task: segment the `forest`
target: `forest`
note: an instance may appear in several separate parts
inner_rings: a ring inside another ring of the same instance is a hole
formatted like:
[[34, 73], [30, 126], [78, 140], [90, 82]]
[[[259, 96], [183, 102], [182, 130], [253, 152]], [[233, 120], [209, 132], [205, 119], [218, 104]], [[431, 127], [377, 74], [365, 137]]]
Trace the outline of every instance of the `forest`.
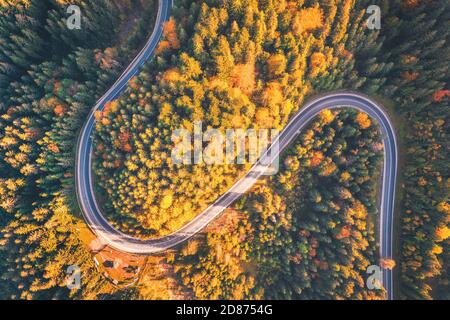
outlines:
[[[282, 169], [270, 182], [259, 184], [235, 212], [230, 213], [234, 218], [238, 228], [227, 228], [207, 237], [207, 247], [183, 252], [175, 262], [184, 280], [191, 286], [198, 297], [211, 299], [237, 299], [262, 297], [272, 299], [371, 299], [382, 298], [383, 291], [366, 290], [365, 269], [377, 260], [377, 246], [374, 233], [377, 210], [375, 201], [377, 181], [370, 178], [378, 175], [382, 151], [377, 128], [365, 115], [353, 111], [325, 112], [305, 132], [282, 159]], [[255, 275], [250, 265], [258, 265], [258, 271]]]
[[[69, 1], [80, 6], [83, 13], [80, 30], [72, 31], [66, 27], [66, 1], [46, 0], [26, 1], [6, 0], [0, 2], [0, 97], [0, 261], [0, 298], [5, 299], [21, 299], [68, 298], [74, 295], [64, 286], [67, 266], [76, 264], [91, 277], [83, 292], [78, 292], [78, 297], [93, 297], [114, 291], [113, 286], [96, 271], [92, 258], [80, 240], [77, 227], [82, 220], [77, 207], [73, 178], [74, 164], [74, 149], [78, 132], [91, 107], [112, 83], [140, 48], [141, 44], [151, 32], [147, 27], [153, 23], [156, 2], [142, 1]], [[122, 27], [134, 13], [146, 12], [130, 31]]]
[[[195, 120], [210, 128], [269, 128], [282, 129], [306, 100], [322, 93], [344, 89], [362, 92], [381, 101], [396, 124], [402, 153], [395, 225], [397, 240], [395, 265], [396, 297], [400, 299], [449, 299], [448, 275], [450, 227], [448, 143], [449, 121], [449, 2], [426, 0], [365, 1], [345, 0], [176, 0], [154, 58], [148, 61], [123, 94], [96, 115], [94, 172], [98, 183], [97, 194], [108, 220], [119, 230], [145, 239], [166, 235], [182, 227], [215, 200], [249, 169], [247, 165], [179, 165], [171, 162], [172, 132], [180, 128], [191, 130]], [[73, 178], [76, 137], [89, 110], [113, 82], [147, 38], [156, 13], [157, 1], [70, 1], [81, 5], [86, 21], [81, 31], [73, 32], [65, 27], [65, 1], [49, 0], [12, 1], [0, 1], [0, 270], [0, 297], [10, 299], [58, 299], [148, 298], [144, 275], [134, 288], [121, 289], [111, 285], [95, 268], [90, 254], [79, 239], [78, 226], [84, 223], [76, 201]], [[384, 290], [369, 290], [366, 285], [366, 267], [379, 264], [377, 237], [377, 198], [383, 153], [377, 124], [365, 114], [347, 109], [323, 111], [280, 158], [280, 172], [264, 179], [200, 235], [162, 257], [173, 270], [178, 285], [194, 299], [384, 299]], [[69, 290], [63, 285], [66, 267], [78, 263], [85, 275], [83, 290]], [[381, 30], [367, 29], [367, 6], [376, 4], [383, 9]], [[138, 12], [141, 16], [130, 31], [128, 19]]]

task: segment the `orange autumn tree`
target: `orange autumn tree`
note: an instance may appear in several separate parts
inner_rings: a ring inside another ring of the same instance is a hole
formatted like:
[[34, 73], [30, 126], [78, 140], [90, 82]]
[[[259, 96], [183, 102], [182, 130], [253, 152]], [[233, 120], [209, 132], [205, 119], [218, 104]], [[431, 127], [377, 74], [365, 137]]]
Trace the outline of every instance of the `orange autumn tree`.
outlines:
[[171, 17], [168, 21], [164, 23], [163, 30], [163, 38], [165, 39], [160, 42], [156, 51], [156, 55], [164, 52], [170, 49], [175, 49], [175, 50], [180, 48], [180, 44], [176, 29], [176, 25], [175, 21], [173, 17]]
[[355, 120], [357, 122], [361, 129], [366, 129], [370, 127], [371, 125], [371, 121], [369, 117], [366, 113], [360, 112], [359, 112]]
[[232, 79], [233, 86], [240, 88], [245, 94], [251, 94], [255, 88], [256, 83], [255, 76], [255, 65], [252, 63], [248, 63], [246, 64], [239, 64], [234, 67]]
[[171, 68], [164, 73], [162, 77], [162, 80], [167, 83], [176, 82], [183, 80], [183, 78], [178, 68]]
[[282, 54], [277, 54], [270, 56], [270, 57], [267, 62], [268, 71], [271, 78], [275, 78], [280, 76], [284, 73], [286, 69], [287, 61], [286, 57]]
[[311, 76], [313, 77], [315, 76], [326, 69], [326, 57], [323, 53], [319, 52], [316, 52], [311, 55], [310, 61], [311, 69]]
[[269, 82], [262, 95], [262, 101], [265, 106], [271, 106], [279, 104], [283, 102], [283, 96], [282, 89], [279, 83], [275, 82]]
[[64, 115], [66, 111], [66, 107], [64, 105], [60, 104], [59, 104], [54, 108], [54, 112], [56, 116], [60, 117]]
[[257, 109], [255, 116], [256, 120], [256, 122], [260, 127], [265, 128], [263, 127], [268, 127], [273, 123], [273, 119], [270, 114], [270, 110], [267, 108], [263, 108], [265, 107]]
[[450, 90], [438, 90], [440, 91], [436, 91], [433, 95], [433, 101], [436, 102], [440, 102], [444, 99], [446, 98], [450, 98]]
[[336, 239], [342, 239], [347, 238], [351, 236], [351, 226], [347, 225], [343, 227], [342, 227], [338, 235], [336, 235]]
[[388, 258], [383, 258], [381, 259], [380, 260], [380, 266], [384, 269], [386, 269], [391, 270], [395, 268], [396, 264], [397, 263], [393, 260]]
[[313, 154], [313, 156], [310, 161], [310, 165], [311, 167], [315, 167], [319, 166], [322, 161], [323, 161], [324, 157], [323, 153], [320, 151], [315, 151]]
[[317, 29], [323, 26], [323, 12], [321, 8], [317, 6], [318, 7], [307, 8], [300, 10], [297, 14], [294, 19], [293, 25], [292, 27], [295, 34], [299, 35], [304, 32], [309, 32]]
[[132, 148], [130, 144], [129, 143], [130, 135], [128, 131], [121, 133], [119, 137], [121, 143], [121, 147], [123, 151], [128, 152], [128, 153], [132, 151]]
[[443, 225], [438, 228], [437, 228], [435, 232], [436, 238], [437, 241], [440, 242], [445, 240], [449, 238], [450, 236], [450, 228], [448, 228], [448, 226]]

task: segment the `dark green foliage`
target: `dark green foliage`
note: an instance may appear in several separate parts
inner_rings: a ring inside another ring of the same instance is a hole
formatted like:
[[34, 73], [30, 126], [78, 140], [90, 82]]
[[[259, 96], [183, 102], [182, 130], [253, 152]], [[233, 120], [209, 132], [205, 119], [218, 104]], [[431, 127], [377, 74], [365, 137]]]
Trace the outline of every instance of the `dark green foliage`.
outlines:
[[[110, 284], [98, 273], [84, 243], [78, 239], [80, 218], [76, 215], [75, 192], [73, 185], [74, 151], [78, 132], [89, 110], [117, 77], [122, 67], [122, 63], [127, 63], [137, 48], [124, 46], [124, 54], [116, 47], [118, 29], [121, 24], [120, 11], [116, 1], [74, 1], [70, 4], [80, 4], [83, 18], [81, 30], [69, 30], [66, 25], [66, 5], [62, 5], [53, 0], [32, 0], [27, 7], [20, 4], [0, 8], [0, 96], [0, 219], [1, 241], [0, 254], [1, 290], [0, 297], [4, 299], [34, 299], [94, 297]], [[73, 264], [78, 265], [85, 274], [90, 274], [84, 290], [70, 292], [65, 286], [66, 267]]]

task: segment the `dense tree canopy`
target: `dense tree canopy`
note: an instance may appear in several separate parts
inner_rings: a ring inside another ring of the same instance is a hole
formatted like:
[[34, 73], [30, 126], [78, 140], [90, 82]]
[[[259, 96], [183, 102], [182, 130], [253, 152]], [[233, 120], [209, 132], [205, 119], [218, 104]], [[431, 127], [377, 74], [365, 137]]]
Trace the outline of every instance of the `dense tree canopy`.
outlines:
[[[67, 0], [0, 0], [0, 298], [176, 298], [173, 287], [190, 297], [206, 299], [274, 298], [313, 299], [383, 299], [384, 291], [369, 290], [366, 285], [366, 269], [371, 264], [393, 269], [398, 286], [397, 297], [419, 299], [448, 298], [448, 275], [450, 228], [448, 145], [449, 85], [449, 3], [435, 0], [359, 0], [177, 0], [154, 57], [130, 83], [126, 92], [96, 115], [94, 171], [98, 182], [97, 195], [110, 222], [122, 231], [144, 238], [166, 235], [184, 225], [220, 196], [248, 169], [249, 165], [180, 165], [172, 162], [173, 132], [181, 127], [191, 131], [199, 120], [205, 129], [282, 129], [308, 97], [337, 89], [357, 90], [379, 99], [395, 122], [403, 156], [399, 178], [395, 260], [379, 259], [376, 232], [378, 190], [383, 149], [376, 122], [365, 114], [346, 109], [322, 112], [282, 156], [278, 174], [264, 179], [202, 234], [159, 258], [161, 262], [147, 265], [137, 285], [124, 291], [112, 286], [97, 270], [78, 230], [83, 223], [76, 203], [73, 177], [75, 140], [89, 110], [129, 62], [151, 31], [158, 1], [136, 0], [93, 1], [73, 0], [83, 10], [82, 30], [69, 30], [65, 24]], [[85, 277], [82, 290], [71, 291], [64, 287], [67, 265], [79, 264]], [[380, 5], [383, 14], [381, 31], [367, 28], [367, 6]], [[162, 268], [171, 278], [162, 282], [151, 278]], [[154, 288], [165, 288], [159, 297]]]
[[[82, 29], [71, 31], [66, 26], [66, 3], [57, 0], [21, 1], [6, 0], [0, 2], [0, 175], [0, 298], [66, 298], [70, 296], [92, 298], [102, 294], [116, 291], [95, 268], [91, 255], [79, 238], [79, 224], [81, 220], [77, 213], [73, 180], [74, 148], [77, 133], [90, 109], [96, 100], [115, 79], [123, 66], [140, 46], [134, 48], [149, 31], [147, 26], [137, 26], [131, 30], [129, 43], [124, 43], [122, 47], [117, 45], [119, 29], [127, 15], [122, 6], [126, 5], [131, 10], [131, 4], [120, 1], [69, 1], [80, 6], [83, 14]], [[71, 292], [65, 288], [66, 267], [77, 264], [83, 272], [90, 275], [83, 292]], [[143, 22], [154, 19], [152, 5], [146, 5], [147, 12]], [[142, 8], [140, 2], [133, 1], [134, 10]]]
[[[173, 145], [170, 133], [181, 127], [192, 128], [193, 121], [202, 120], [205, 126], [217, 128], [282, 128], [308, 95], [336, 89], [353, 89], [392, 100], [389, 110], [395, 118], [407, 154], [402, 164], [404, 174], [400, 191], [401, 225], [399, 267], [404, 297], [431, 298], [431, 287], [428, 280], [441, 275], [448, 253], [448, 216], [442, 208], [447, 205], [448, 175], [446, 139], [448, 107], [448, 35], [446, 6], [433, 1], [313, 1], [207, 1], [203, 2], [179, 1], [173, 17], [165, 27], [164, 38], [157, 51], [157, 57], [134, 82], [129, 92], [117, 102], [118, 107], [108, 111], [97, 126], [97, 161], [95, 168], [108, 201], [106, 207], [110, 221], [123, 230], [144, 237], [160, 236], [172, 232], [190, 220], [232, 184], [245, 168], [225, 166], [176, 166], [168, 156]], [[376, 3], [383, 8], [383, 29], [368, 30], [366, 8]], [[351, 198], [354, 194], [343, 186], [353, 174], [345, 171], [338, 184], [341, 196]], [[367, 115], [359, 114], [353, 120], [364, 131], [373, 125]], [[317, 166], [326, 159], [324, 150], [318, 149], [309, 161]], [[323, 174], [333, 174], [339, 164], [330, 162], [321, 169]], [[288, 160], [294, 170], [302, 170], [302, 161], [294, 156]], [[344, 136], [357, 134], [349, 125]], [[447, 283], [443, 275], [439, 287]]]

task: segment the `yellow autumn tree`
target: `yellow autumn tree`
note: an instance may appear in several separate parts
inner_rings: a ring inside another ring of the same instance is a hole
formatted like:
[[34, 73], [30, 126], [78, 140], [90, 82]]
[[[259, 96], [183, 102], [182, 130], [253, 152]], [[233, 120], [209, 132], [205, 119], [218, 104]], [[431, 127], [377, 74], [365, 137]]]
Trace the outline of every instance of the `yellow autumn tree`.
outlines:
[[326, 124], [330, 124], [334, 119], [334, 115], [332, 111], [330, 109], [326, 109], [319, 113], [319, 119], [320, 119], [322, 123]]
[[251, 94], [255, 88], [256, 83], [255, 78], [255, 65], [252, 63], [245, 64], [239, 64], [234, 67], [232, 79], [233, 86], [240, 88], [243, 93], [247, 94]]
[[449, 238], [450, 236], [450, 228], [447, 227], [449, 226], [443, 225], [439, 227], [438, 227], [435, 232], [436, 238], [437, 241], [440, 242], [445, 240]]
[[311, 72], [311, 76], [313, 77], [322, 72], [326, 69], [326, 57], [323, 53], [319, 52], [314, 52], [311, 56], [310, 60]]
[[271, 55], [267, 62], [267, 66], [269, 75], [271, 78], [275, 78], [280, 76], [285, 72], [287, 63], [286, 57], [282, 54], [274, 54], [276, 55]]
[[170, 192], [169, 194], [167, 194], [162, 198], [161, 203], [160, 205], [162, 209], [167, 209], [171, 207], [173, 202], [173, 196]]
[[305, 32], [309, 32], [317, 29], [323, 27], [323, 13], [322, 9], [318, 6], [314, 7], [306, 8], [299, 11], [296, 15], [294, 19], [292, 27], [294, 34], [299, 35]]

